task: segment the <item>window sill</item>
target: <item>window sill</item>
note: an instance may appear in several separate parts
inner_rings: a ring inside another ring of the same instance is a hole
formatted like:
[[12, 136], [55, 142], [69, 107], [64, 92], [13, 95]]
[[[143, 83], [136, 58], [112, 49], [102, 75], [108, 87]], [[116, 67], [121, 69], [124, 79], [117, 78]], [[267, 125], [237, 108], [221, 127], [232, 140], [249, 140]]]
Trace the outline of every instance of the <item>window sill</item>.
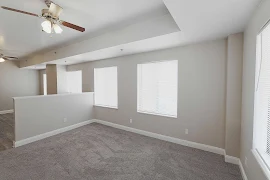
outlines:
[[155, 113], [142, 111], [137, 110], [138, 113], [152, 115], [165, 117], [174, 118], [175, 118], [176, 120], [177, 116], [167, 115]]
[[[252, 151], [251, 149], [253, 156], [254, 154], [254, 156], [256, 160], [260, 166], [266, 177], [270, 180], [270, 171], [268, 167], [268, 166], [265, 161], [262, 157], [260, 153], [255, 149], [253, 149]], [[270, 157], [267, 158], [270, 160]]]
[[118, 110], [118, 107], [107, 106], [103, 105], [94, 105], [94, 107], [97, 107], [106, 108]]

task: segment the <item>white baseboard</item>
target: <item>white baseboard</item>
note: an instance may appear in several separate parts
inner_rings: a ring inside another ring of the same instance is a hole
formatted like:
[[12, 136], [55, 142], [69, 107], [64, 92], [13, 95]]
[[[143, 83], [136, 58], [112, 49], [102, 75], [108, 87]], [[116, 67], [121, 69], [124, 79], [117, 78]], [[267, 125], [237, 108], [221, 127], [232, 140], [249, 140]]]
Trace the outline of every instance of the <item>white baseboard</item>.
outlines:
[[239, 158], [227, 155], [225, 155], [225, 162], [233, 164], [239, 165], [240, 158], [239, 160]]
[[89, 120], [84, 122], [83, 122], [73, 125], [59, 129], [42, 134], [32, 137], [18, 141], [15, 141], [14, 143], [14, 147], [17, 147], [25, 145], [36, 141], [40, 140], [56, 135], [70, 130], [75, 129], [94, 122], [93, 120]]
[[239, 164], [240, 170], [243, 180], [248, 180], [247, 176], [243, 167], [243, 165], [241, 161], [239, 159]]
[[240, 158], [230, 156], [226, 155], [225, 156], [225, 162], [233, 164], [239, 165], [240, 170], [243, 180], [248, 180], [247, 176], [243, 167], [243, 165], [240, 159]]
[[176, 138], [163, 135], [146, 131], [141, 130], [125, 126], [108, 122], [106, 121], [95, 119], [94, 120], [95, 122], [112, 127], [127, 131], [143, 135], [154, 138], [170, 142], [198, 149], [214, 153], [222, 155], [225, 155], [225, 150], [221, 148], [216, 147], [198, 143], [193, 142]]
[[12, 110], [8, 110], [0, 111], [0, 114], [6, 114], [13, 113], [14, 112], [13, 108]]

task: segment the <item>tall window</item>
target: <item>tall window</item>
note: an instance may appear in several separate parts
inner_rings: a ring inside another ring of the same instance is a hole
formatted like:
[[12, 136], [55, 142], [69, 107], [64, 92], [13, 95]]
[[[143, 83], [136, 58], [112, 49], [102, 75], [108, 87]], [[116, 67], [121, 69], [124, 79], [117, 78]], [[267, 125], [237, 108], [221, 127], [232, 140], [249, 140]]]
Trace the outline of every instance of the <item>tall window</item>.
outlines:
[[100, 106], [114, 108], [118, 108], [118, 90], [117, 71], [117, 67], [108, 67], [106, 68], [95, 68], [94, 71], [94, 84], [95, 100], [95, 104], [96, 106]]
[[47, 75], [45, 74], [43, 74], [43, 95], [47, 95]]
[[70, 71], [72, 72], [67, 72], [67, 76], [68, 92], [71, 93], [82, 93], [82, 71]]
[[138, 64], [137, 73], [138, 82], [137, 87], [137, 111], [143, 113], [152, 114], [171, 117], [177, 117], [177, 101], [178, 79], [178, 60], [173, 60], [171, 61], [156, 62], [143, 64]]
[[257, 37], [257, 49], [256, 72], [255, 95], [255, 110], [254, 123], [255, 121], [254, 147], [269, 169], [270, 165], [270, 25], [267, 25]]

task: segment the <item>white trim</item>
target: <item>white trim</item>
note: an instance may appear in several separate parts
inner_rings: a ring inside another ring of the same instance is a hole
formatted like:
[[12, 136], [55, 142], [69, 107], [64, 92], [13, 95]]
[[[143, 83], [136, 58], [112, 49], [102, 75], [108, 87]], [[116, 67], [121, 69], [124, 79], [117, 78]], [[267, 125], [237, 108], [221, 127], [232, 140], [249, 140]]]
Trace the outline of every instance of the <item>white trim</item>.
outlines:
[[110, 106], [103, 105], [95, 104], [94, 107], [97, 107], [106, 108], [118, 110], [118, 107]]
[[244, 169], [241, 161], [239, 159], [239, 164], [240, 170], [243, 180], [248, 180], [247, 176]]
[[225, 155], [225, 162], [233, 164], [238, 165], [240, 169], [241, 175], [243, 179], [244, 180], [248, 180], [247, 176], [244, 169], [243, 165], [240, 159], [236, 157]]
[[78, 128], [83, 126], [94, 122], [93, 120], [90, 120], [86, 121], [76, 124], [66, 127], [52, 131], [42, 134], [25, 139], [19, 141], [15, 141], [14, 143], [14, 147], [17, 147], [21, 146], [37, 141], [53, 136], [64, 132]]
[[138, 113], [150, 115], [163, 116], [163, 117], [174, 118], [176, 119], [177, 118], [177, 114], [176, 116], [172, 115], [168, 115], [154, 112], [149, 112], [145, 111], [137, 110]]
[[251, 149], [253, 156], [254, 154], [254, 156], [256, 160], [260, 166], [263, 172], [268, 179], [270, 179], [270, 172], [267, 166], [264, 161], [260, 155], [257, 151], [258, 150], [253, 149], [252, 151]]
[[84, 92], [80, 93], [70, 93], [56, 94], [42, 95], [30, 96], [14, 97], [12, 98], [15, 100], [23, 99], [38, 98], [47, 98], [57, 96], [68, 96], [81, 95], [95, 93], [93, 92]]
[[8, 110], [0, 111], [0, 114], [6, 114], [13, 113], [15, 111], [12, 109], [10, 110]]
[[227, 155], [225, 155], [225, 162], [233, 164], [239, 165], [240, 158], [239, 160], [239, 158]]
[[225, 155], [225, 150], [221, 148], [216, 147], [198, 143], [180, 139], [163, 135], [155, 133], [145, 131], [129, 127], [101, 120], [95, 119], [94, 118], [94, 122], [95, 122], [112, 127], [123, 130], [135, 133], [146, 136], [162, 140], [178, 144], [185, 146], [194, 148], [210, 152], [222, 155]]

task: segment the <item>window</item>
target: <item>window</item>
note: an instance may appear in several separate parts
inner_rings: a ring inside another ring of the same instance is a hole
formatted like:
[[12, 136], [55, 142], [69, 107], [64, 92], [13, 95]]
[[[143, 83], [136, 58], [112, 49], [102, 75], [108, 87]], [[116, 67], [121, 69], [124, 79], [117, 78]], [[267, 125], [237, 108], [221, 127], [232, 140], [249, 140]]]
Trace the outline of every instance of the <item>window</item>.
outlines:
[[47, 95], [47, 75], [45, 74], [43, 74], [43, 95]]
[[67, 72], [67, 76], [68, 92], [71, 93], [82, 93], [82, 71], [70, 71], [72, 72]]
[[255, 95], [255, 111], [254, 120], [255, 124], [254, 129], [254, 148], [261, 158], [269, 171], [270, 163], [270, 27], [268, 24], [257, 37], [257, 43], [256, 72]]
[[95, 105], [98, 106], [114, 108], [118, 108], [118, 94], [117, 96], [118, 90], [117, 71], [117, 67], [109, 67], [105, 68], [95, 68], [94, 71], [94, 83], [95, 101]]
[[177, 101], [178, 79], [178, 60], [174, 60], [170, 61], [157, 62], [142, 64], [138, 64], [137, 73], [138, 82], [137, 87], [137, 111], [143, 113], [152, 114], [171, 117], [177, 117]]

